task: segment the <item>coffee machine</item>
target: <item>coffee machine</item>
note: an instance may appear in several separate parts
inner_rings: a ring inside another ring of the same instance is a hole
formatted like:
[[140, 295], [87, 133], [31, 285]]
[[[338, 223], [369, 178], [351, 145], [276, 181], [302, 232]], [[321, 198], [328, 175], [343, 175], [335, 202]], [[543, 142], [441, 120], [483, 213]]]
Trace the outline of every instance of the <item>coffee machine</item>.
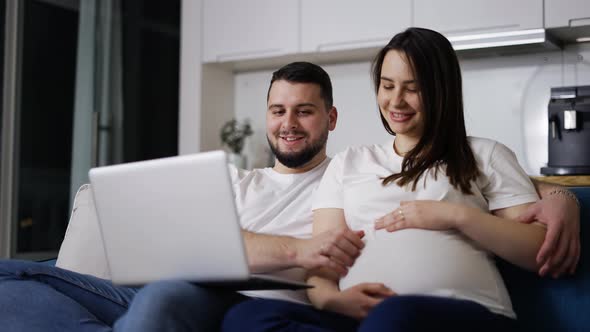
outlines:
[[590, 175], [590, 86], [573, 86], [571, 87], [559, 87], [551, 89], [551, 98], [548, 107], [548, 146], [549, 158], [547, 167], [541, 167], [541, 174], [546, 175]]

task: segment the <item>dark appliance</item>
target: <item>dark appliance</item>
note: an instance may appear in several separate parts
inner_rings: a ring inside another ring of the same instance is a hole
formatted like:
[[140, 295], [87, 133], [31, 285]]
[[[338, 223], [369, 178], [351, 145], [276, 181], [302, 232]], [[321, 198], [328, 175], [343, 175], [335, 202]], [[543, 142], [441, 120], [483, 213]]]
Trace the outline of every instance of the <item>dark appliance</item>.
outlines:
[[560, 87], [551, 89], [551, 97], [548, 108], [548, 146], [549, 158], [547, 167], [541, 167], [541, 174], [548, 175], [590, 175], [590, 86], [574, 86], [572, 87]]

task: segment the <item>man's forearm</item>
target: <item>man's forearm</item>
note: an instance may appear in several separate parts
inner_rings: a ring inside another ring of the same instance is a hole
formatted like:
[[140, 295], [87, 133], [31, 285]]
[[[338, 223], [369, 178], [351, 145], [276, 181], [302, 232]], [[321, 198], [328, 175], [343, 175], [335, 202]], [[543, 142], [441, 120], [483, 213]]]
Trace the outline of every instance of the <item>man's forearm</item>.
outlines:
[[559, 189], [566, 189], [563, 187], [558, 185], [545, 182], [534, 179], [531, 179], [534, 185], [537, 192], [541, 198], [545, 198], [552, 192]]
[[297, 245], [298, 239], [287, 236], [260, 234], [242, 230], [242, 233], [246, 249], [248, 261], [250, 268], [253, 273], [261, 273], [290, 268], [298, 266], [296, 261], [297, 251]]
[[580, 205], [579, 201], [574, 194], [565, 187], [554, 184], [549, 183], [533, 179], [532, 180], [534, 185], [537, 192], [542, 199], [546, 199], [552, 195], [557, 195], [576, 204], [579, 210]]

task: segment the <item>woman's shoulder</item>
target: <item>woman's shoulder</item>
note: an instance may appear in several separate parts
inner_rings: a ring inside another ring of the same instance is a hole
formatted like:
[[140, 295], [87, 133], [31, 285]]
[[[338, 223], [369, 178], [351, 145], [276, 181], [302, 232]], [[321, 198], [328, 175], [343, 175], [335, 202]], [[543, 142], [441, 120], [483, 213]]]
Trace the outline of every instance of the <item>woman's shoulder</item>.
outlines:
[[468, 136], [468, 140], [472, 149], [475, 153], [482, 152], [486, 152], [490, 154], [497, 152], [513, 152], [509, 147], [501, 142], [492, 139], [480, 137]]
[[471, 147], [475, 154], [476, 153], [486, 151], [490, 152], [494, 149], [497, 144], [501, 144], [497, 141], [492, 139], [482, 137], [468, 136], [468, 141]]
[[489, 157], [493, 155], [498, 155], [515, 154], [509, 147], [502, 143], [498, 141], [492, 139], [480, 137], [469, 136], [468, 139], [469, 143], [474, 154], [478, 157], [482, 158]]
[[479, 137], [468, 137], [469, 143], [476, 159], [483, 167], [483, 169], [487, 169], [490, 165], [495, 164], [517, 163], [518, 162], [514, 151], [504, 144], [498, 141], [492, 139]]

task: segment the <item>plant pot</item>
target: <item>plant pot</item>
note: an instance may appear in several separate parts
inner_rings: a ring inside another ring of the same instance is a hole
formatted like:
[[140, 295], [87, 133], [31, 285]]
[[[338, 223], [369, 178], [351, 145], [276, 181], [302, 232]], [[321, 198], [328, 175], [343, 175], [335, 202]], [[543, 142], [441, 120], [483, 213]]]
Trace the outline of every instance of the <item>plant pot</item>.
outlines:
[[234, 165], [238, 168], [242, 169], [246, 169], [247, 165], [247, 159], [245, 155], [233, 153], [229, 153], [228, 156], [228, 162]]

